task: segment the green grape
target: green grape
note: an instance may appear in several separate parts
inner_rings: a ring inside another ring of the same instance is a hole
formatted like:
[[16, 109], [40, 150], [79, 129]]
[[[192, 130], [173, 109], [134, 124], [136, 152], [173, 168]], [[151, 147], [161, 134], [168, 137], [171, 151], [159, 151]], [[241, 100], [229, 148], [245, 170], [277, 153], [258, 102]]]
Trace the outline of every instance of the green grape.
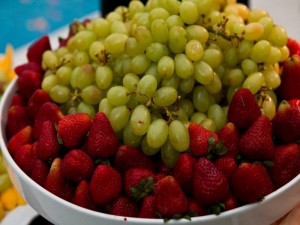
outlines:
[[70, 83], [71, 76], [72, 72], [72, 68], [71, 68], [67, 66], [61, 66], [61, 67], [57, 69], [56, 73], [57, 79], [59, 84], [64, 85], [69, 85]]
[[284, 62], [289, 58], [290, 54], [289, 48], [286, 46], [282, 46], [284, 47], [279, 47], [279, 49], [281, 53], [281, 57], [280, 62]]
[[130, 73], [126, 74], [123, 78], [123, 86], [127, 88], [129, 92], [131, 92], [135, 90], [136, 90], [138, 84], [140, 80], [140, 79], [136, 74], [132, 73]]
[[96, 37], [103, 38], [107, 37], [110, 33], [109, 27], [110, 25], [108, 21], [103, 18], [96, 18], [92, 20], [93, 32], [98, 36]]
[[205, 15], [209, 13], [213, 8], [214, 6], [215, 0], [202, 0], [200, 1], [194, 1], [195, 5], [196, 4], [198, 11], [199, 15], [203, 15], [203, 14]]
[[182, 110], [183, 108], [183, 110], [187, 116], [187, 117], [191, 117], [194, 113], [194, 106], [192, 101], [186, 98], [185, 99], [181, 99], [178, 104], [178, 108], [179, 106]]
[[151, 62], [151, 64], [146, 71], [145, 74], [154, 76], [156, 78], [158, 85], [161, 82], [162, 78], [158, 73], [158, 69], [157, 66], [158, 64], [153, 62], [152, 64]]
[[193, 76], [194, 71], [194, 67], [192, 61], [189, 60], [185, 54], [179, 53], [181, 54], [177, 54], [174, 58], [175, 68], [175, 72], [180, 78], [187, 79]]
[[81, 66], [74, 69], [71, 75], [71, 85], [73, 88], [77, 88], [82, 89], [85, 87], [93, 84], [95, 80], [95, 71], [94, 67], [90, 64], [86, 64], [86, 65]]
[[74, 59], [74, 55], [71, 53], [66, 53], [65, 55], [60, 58], [59, 66], [60, 65], [72, 67], [74, 66], [73, 59]]
[[151, 62], [145, 54], [141, 54], [132, 58], [130, 66], [131, 72], [137, 74], [141, 74], [145, 73], [145, 72], [151, 64]]
[[263, 18], [264, 17], [268, 16], [268, 13], [265, 11], [261, 9], [253, 9], [249, 11], [248, 17], [248, 21], [249, 23], [259, 21], [259, 19]]
[[122, 21], [115, 20], [117, 21], [113, 21], [110, 26], [110, 33], [118, 33], [127, 35], [129, 34], [126, 26], [124, 22]]
[[169, 16], [166, 20], [166, 21], [168, 28], [169, 29], [175, 26], [177, 26], [184, 27], [184, 23], [180, 16], [178, 15], [173, 15]]
[[167, 167], [171, 168], [175, 167], [175, 166], [180, 155], [180, 152], [175, 149], [172, 145], [168, 139], [165, 144], [162, 146], [161, 151], [161, 157], [164, 163]]
[[116, 55], [121, 53], [124, 52], [125, 48], [125, 45], [128, 38], [128, 36], [124, 34], [116, 33], [112, 33], [114, 34], [111, 34], [106, 38], [104, 42], [104, 46], [106, 50], [107, 53], [116, 54]]
[[186, 37], [186, 33], [185, 29], [181, 26], [180, 26], [177, 25], [170, 28], [168, 36], [168, 45], [171, 51], [172, 52], [176, 54], [183, 52], [185, 49], [186, 44], [187, 42]]
[[149, 109], [144, 105], [137, 105], [132, 112], [130, 120], [131, 130], [132, 128], [133, 133], [139, 136], [141, 136], [147, 133], [151, 121], [151, 117]]
[[198, 40], [204, 47], [209, 37], [209, 33], [208, 33], [207, 29], [202, 26], [194, 24], [195, 25], [190, 25], [186, 27], [186, 37], [188, 41], [193, 40]]
[[88, 50], [92, 42], [93, 43], [96, 39], [96, 34], [91, 31], [86, 30], [82, 30], [75, 34], [74, 39], [74, 44], [75, 48], [79, 50], [79, 51], [83, 51]]
[[213, 69], [216, 68], [222, 63], [223, 59], [223, 55], [221, 51], [217, 49], [211, 48], [207, 48], [206, 50], [205, 48], [203, 55], [202, 60], [210, 65]]
[[237, 90], [241, 88], [241, 86], [229, 86], [226, 93], [226, 98], [228, 103], [230, 103], [233, 96]]
[[192, 122], [194, 122], [200, 124], [201, 122], [202, 121], [207, 118], [207, 115], [204, 113], [199, 112], [195, 112], [191, 115], [190, 120]]
[[57, 49], [54, 51], [57, 57], [60, 59], [65, 56], [65, 55], [70, 53], [69, 49], [66, 47], [61, 46], [61, 47]]
[[270, 52], [269, 53], [266, 59], [265, 58], [265, 63], [268, 64], [274, 64], [280, 62], [281, 58], [282, 58], [281, 53], [281, 52], [278, 47], [271, 46]]
[[250, 56], [252, 60], [256, 62], [257, 63], [263, 63], [269, 54], [269, 53], [271, 49], [271, 45], [268, 41], [264, 40], [261, 40], [256, 43], [251, 50]]
[[100, 101], [98, 109], [99, 112], [103, 112], [107, 115], [109, 115], [110, 112], [115, 106], [110, 103], [107, 98], [104, 98]]
[[75, 66], [82, 66], [89, 63], [90, 59], [88, 53], [85, 51], [77, 51], [74, 53], [73, 62]]
[[110, 88], [107, 93], [107, 98], [110, 104], [117, 106], [126, 105], [130, 98], [130, 96], [129, 92], [127, 88], [123, 86], [114, 86]]
[[198, 19], [198, 11], [197, 7], [194, 3], [189, 1], [184, 1], [186, 2], [182, 2], [179, 9], [179, 12], [182, 19], [185, 24], [195, 24]]
[[153, 97], [153, 101], [157, 106], [164, 107], [169, 106], [175, 103], [178, 97], [178, 94], [176, 89], [172, 87], [160, 87], [155, 93]]
[[240, 60], [241, 60], [245, 59], [249, 57], [251, 53], [251, 51], [254, 45], [253, 41], [246, 40], [242, 40], [244, 41], [241, 41], [238, 47], [238, 52]]
[[143, 136], [143, 139], [141, 143], [141, 148], [144, 154], [148, 156], [152, 156], [156, 154], [160, 151], [160, 148], [154, 148], [149, 145], [147, 141], [147, 136]]
[[109, 12], [106, 16], [106, 19], [110, 24], [115, 21], [117, 20], [122, 21], [123, 21], [123, 16], [119, 13], [115, 11], [113, 11]]
[[224, 112], [221, 106], [217, 104], [214, 104], [210, 106], [207, 113], [207, 118], [208, 118], [214, 121], [216, 126], [216, 130], [218, 131], [219, 130], [226, 124], [227, 120], [226, 114]]
[[57, 56], [54, 52], [50, 50], [46, 50], [43, 54], [42, 57], [42, 61], [43, 67], [44, 69], [48, 69], [55, 70], [59, 65], [59, 60]]
[[170, 14], [174, 15], [179, 13], [180, 3], [180, 1], [176, 0], [166, 0], [166, 3], [165, 8]]
[[137, 98], [139, 102], [143, 103], [147, 103], [152, 97], [155, 93], [157, 89], [157, 81], [154, 76], [150, 75], [144, 75], [141, 79], [137, 85], [136, 94], [137, 92]]
[[166, 43], [168, 39], [168, 33], [169, 31], [168, 26], [165, 20], [161, 19], [156, 19], [152, 22], [151, 27], [151, 31], [154, 41], [160, 43]]
[[263, 36], [264, 32], [264, 27], [261, 23], [257, 22], [251, 22], [253, 23], [249, 23], [245, 26], [244, 37], [246, 40], [255, 41], [253, 40], [258, 40]]
[[92, 105], [87, 103], [83, 101], [82, 101], [78, 104], [77, 108], [77, 112], [79, 113], [83, 113], [82, 112], [86, 113], [91, 117], [89, 118], [94, 118], [95, 114], [96, 114], [96, 110], [95, 109]]
[[243, 71], [239, 68], [234, 68], [236, 69], [231, 69], [227, 70], [227, 71], [224, 76], [222, 80], [226, 85], [235, 86], [241, 85], [245, 79], [246, 77]]
[[206, 85], [210, 84], [212, 81], [214, 77], [214, 72], [210, 65], [207, 63], [203, 61], [196, 61], [198, 62], [194, 62], [194, 76], [195, 80], [201, 84]]
[[247, 76], [253, 73], [258, 72], [258, 66], [256, 62], [251, 59], [247, 58], [248, 59], [244, 59], [241, 64], [241, 67], [243, 71]]
[[147, 28], [148, 29], [150, 29], [150, 23], [149, 16], [149, 12], [143, 12], [139, 14], [136, 21], [136, 25], [139, 26], [143, 26]]
[[192, 61], [197, 61], [201, 59], [203, 55], [203, 47], [200, 41], [194, 39], [189, 41], [188, 41], [185, 48], [185, 53], [188, 59], [190, 59]]
[[160, 77], [165, 78], [169, 78], [174, 74], [175, 68], [175, 63], [173, 58], [169, 56], [163, 56], [158, 62], [157, 67], [157, 71]]
[[12, 186], [12, 185], [9, 175], [7, 173], [3, 173], [1, 174], [0, 175], [0, 193], [1, 193], [7, 189]]
[[89, 56], [93, 61], [97, 62], [99, 61], [104, 63], [106, 60], [106, 54], [104, 46], [105, 45], [101, 42], [99, 41], [95, 41], [90, 45], [89, 49], [88, 54], [89, 52]]
[[188, 130], [182, 122], [178, 120], [173, 120], [169, 125], [169, 140], [171, 144], [174, 148], [176, 150], [179, 152], [183, 152], [187, 150], [189, 147], [190, 141], [189, 134]]
[[155, 149], [156, 149], [160, 148], [166, 141], [168, 137], [169, 128], [167, 122], [163, 119], [157, 119], [150, 123], [146, 136], [148, 145], [152, 148]]
[[262, 114], [266, 116], [271, 120], [273, 119], [276, 113], [276, 105], [272, 98], [268, 95], [266, 94], [263, 98], [261, 106]]
[[187, 114], [185, 110], [183, 108], [179, 107], [177, 107], [174, 112], [171, 113], [173, 113], [172, 118], [182, 122], [184, 123], [189, 121], [187, 120], [189, 119]]
[[144, 50], [152, 43], [154, 42], [153, 39], [151, 31], [146, 27], [144, 26], [138, 26], [135, 30], [134, 35], [141, 49], [142, 48]]
[[135, 14], [143, 12], [145, 8], [144, 4], [140, 1], [130, 1], [128, 7], [128, 16], [129, 18], [133, 18], [133, 17]]
[[125, 128], [129, 121], [130, 116], [130, 112], [127, 106], [123, 105], [119, 106], [117, 106], [112, 109], [109, 113], [108, 117], [110, 122], [112, 126], [114, 131], [117, 132], [122, 130]]
[[169, 13], [166, 9], [162, 8], [156, 8], [152, 9], [149, 13], [149, 20], [151, 24], [154, 20], [158, 19], [162, 19], [165, 20], [169, 17]]
[[[194, 77], [193, 77], [186, 79], [182, 79], [181, 78], [179, 87], [182, 92], [186, 94], [191, 93], [193, 90], [195, 85], [195, 81]], [[175, 77], [177, 77], [176, 75]]]
[[266, 16], [261, 18], [257, 21], [264, 26], [264, 32], [262, 37], [260, 38], [265, 39], [267, 39], [269, 36], [271, 32], [274, 25], [272, 18], [268, 16]]
[[161, 83], [161, 86], [164, 87], [173, 87], [174, 89], [178, 89], [180, 85], [181, 81], [181, 79], [176, 75], [171, 76], [173, 77], [168, 78], [164, 78]]
[[221, 12], [214, 10], [208, 13], [210, 14], [207, 15], [208, 21], [209, 19], [208, 24], [211, 25], [216, 25], [221, 23], [222, 21], [222, 17], [223, 19]]
[[197, 86], [194, 88], [193, 95], [193, 103], [197, 111], [202, 112], [206, 112], [208, 109], [211, 103], [210, 104], [210, 99], [209, 95], [210, 95], [206, 88], [202, 86]]
[[108, 88], [112, 85], [113, 77], [114, 76], [113, 73], [112, 69], [108, 66], [98, 66], [95, 73], [95, 81], [97, 86], [102, 90], [104, 90]]
[[143, 53], [144, 52], [144, 48], [141, 47], [137, 41], [136, 38], [132, 37], [129, 37], [126, 42], [125, 45], [125, 51], [127, 55], [131, 56], [135, 56]]
[[139, 136], [134, 134], [131, 128], [131, 126], [129, 122], [128, 122], [123, 130], [123, 135], [122, 139], [125, 145], [129, 145], [135, 147], [140, 147], [142, 143], [143, 137], [144, 136]]
[[224, 62], [228, 65], [226, 66], [232, 67], [230, 68], [236, 67], [239, 62], [239, 57], [237, 48], [233, 47], [231, 47], [227, 49], [224, 54]]
[[67, 86], [56, 84], [58, 85], [53, 86], [50, 91], [49, 94], [51, 98], [53, 101], [61, 104], [67, 102], [69, 100], [70, 96], [70, 90]]
[[53, 87], [58, 84], [58, 77], [52, 74], [53, 75], [49, 75], [45, 77], [44, 77], [41, 85], [42, 89], [48, 93], [49, 93], [52, 88]]
[[211, 132], [216, 132], [217, 130], [216, 125], [214, 121], [214, 120], [207, 118], [205, 119], [203, 119], [200, 123], [200, 125], [207, 129], [208, 130], [213, 131]]
[[154, 62], [158, 62], [163, 56], [167, 56], [169, 55], [169, 51], [167, 47], [163, 44], [159, 43], [152, 43], [147, 47], [146, 51], [146, 55], [150, 60]]
[[243, 23], [234, 23], [236, 24], [232, 24], [230, 31], [232, 35], [236, 35], [240, 37], [245, 33], [245, 29], [246, 25]]
[[205, 87], [211, 95], [212, 94], [216, 94], [220, 92], [221, 92], [222, 88], [222, 83], [220, 77], [215, 73], [214, 72], [213, 80], [207, 85]]
[[282, 27], [278, 25], [274, 26], [273, 27], [268, 38], [268, 39], [271, 43], [277, 47], [282, 47], [286, 45], [288, 41], [288, 36], [285, 29]]
[[122, 55], [117, 56], [115, 60], [113, 69], [114, 73], [114, 74], [119, 75], [114, 77], [122, 77], [126, 74], [130, 72], [131, 72], [131, 64], [132, 62], [131, 57], [125, 54], [120, 54]]
[[279, 87], [281, 83], [281, 79], [280, 76], [277, 71], [273, 68], [269, 68], [264, 71], [263, 72], [264, 79], [265, 81], [265, 86], [271, 89], [271, 90], [275, 89]]
[[243, 88], [248, 88], [251, 92], [252, 94], [256, 94], [262, 87], [265, 81], [263, 74], [261, 72], [257, 72], [248, 76], [245, 80], [243, 84]]
[[82, 89], [82, 90], [80, 95], [83, 100], [89, 104], [96, 105], [94, 104], [99, 104], [101, 100], [105, 97], [105, 95], [104, 91], [99, 89], [96, 85], [91, 85]]

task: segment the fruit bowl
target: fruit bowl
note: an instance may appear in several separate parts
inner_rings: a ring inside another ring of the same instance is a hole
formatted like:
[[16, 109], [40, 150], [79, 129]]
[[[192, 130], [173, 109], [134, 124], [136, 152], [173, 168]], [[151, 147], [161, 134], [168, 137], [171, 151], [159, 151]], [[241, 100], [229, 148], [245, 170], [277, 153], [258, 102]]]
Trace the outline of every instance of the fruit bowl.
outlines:
[[[11, 156], [6, 146], [7, 140], [5, 131], [8, 109], [11, 103], [12, 97], [17, 89], [17, 78], [15, 78], [8, 87], [1, 100], [0, 113], [1, 124], [0, 139], [1, 147], [7, 168], [13, 183], [23, 196], [29, 205], [41, 215], [54, 224], [73, 225], [95, 225], [99, 224], [106, 225], [128, 224], [129, 225], [146, 224], [151, 225], [164, 224], [163, 219], [144, 219], [118, 216], [110, 215], [86, 209], [75, 205], [60, 198], [49, 192], [35, 182], [20, 169]], [[184, 219], [168, 221], [168, 224], [191, 224], [214, 225], [220, 224], [225, 225], [251, 225], [255, 224], [264, 225], [269, 225], [277, 220], [286, 214], [296, 206], [300, 201], [300, 174], [288, 183], [265, 197], [262, 201], [246, 205], [224, 212], [219, 215], [210, 215], [198, 217], [194, 217], [190, 220]]]

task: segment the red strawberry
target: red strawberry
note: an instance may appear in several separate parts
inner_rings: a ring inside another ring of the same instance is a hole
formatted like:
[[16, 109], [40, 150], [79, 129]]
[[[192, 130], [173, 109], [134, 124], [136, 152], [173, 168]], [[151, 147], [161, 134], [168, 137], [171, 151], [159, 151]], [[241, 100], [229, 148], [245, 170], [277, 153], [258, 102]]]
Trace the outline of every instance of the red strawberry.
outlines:
[[235, 195], [234, 195], [231, 193], [225, 198], [224, 203], [225, 211], [227, 211], [238, 207], [238, 203], [236, 198]]
[[196, 157], [198, 157], [206, 155], [209, 153], [210, 149], [215, 147], [215, 146], [219, 141], [218, 136], [213, 132], [203, 127], [199, 124], [195, 123], [190, 123], [188, 128], [190, 139], [190, 146], [191, 154]]
[[79, 182], [76, 188], [75, 193], [71, 201], [73, 203], [77, 205], [88, 209], [95, 210], [96, 210], [96, 206], [97, 207], [95, 203], [92, 199], [91, 192], [90, 194], [90, 189], [88, 181], [84, 180], [83, 180]]
[[261, 115], [248, 129], [241, 137], [239, 143], [239, 151], [241, 155], [249, 159], [256, 160], [272, 160], [274, 156], [274, 146], [272, 136], [272, 127], [271, 122], [267, 116]]
[[14, 68], [16, 74], [19, 75], [24, 71], [27, 70], [35, 71], [39, 73], [42, 73], [42, 69], [40, 65], [40, 64], [37, 63], [32, 61], [33, 62], [28, 62], [20, 65], [16, 67], [15, 66], [15, 70]]
[[192, 184], [193, 188], [193, 196], [198, 200], [200, 204], [205, 205], [209, 205], [216, 204], [224, 200], [229, 193], [229, 184], [227, 179], [223, 173], [209, 160], [205, 158], [199, 158], [195, 166], [194, 171], [194, 175]]
[[18, 81], [17, 79], [18, 89], [19, 93], [26, 99], [28, 100], [34, 92], [35, 91], [41, 87], [42, 77], [41, 73], [31, 70], [26, 70], [24, 71], [18, 75]]
[[27, 58], [29, 62], [35, 62], [39, 64], [40, 65], [42, 61], [42, 57], [43, 53], [47, 50], [51, 50], [51, 46], [49, 38], [47, 35], [43, 36], [29, 46], [27, 53]]
[[19, 93], [15, 93], [12, 98], [11, 106], [17, 105], [25, 107], [26, 105], [26, 101], [23, 96]]
[[55, 158], [52, 162], [49, 173], [46, 179], [45, 185], [45, 189], [57, 196], [65, 200], [70, 201], [74, 195], [74, 188], [62, 174], [61, 169], [62, 159], [60, 158]]
[[300, 95], [299, 91], [300, 87], [300, 55], [293, 54], [290, 58], [285, 61], [282, 67], [281, 81], [281, 85], [278, 87], [277, 92], [278, 97], [279, 97], [284, 100], [296, 99], [300, 99]]
[[94, 162], [92, 158], [85, 152], [83, 150], [77, 149], [73, 149], [66, 154], [62, 160], [61, 171], [62, 169], [62, 174], [67, 178], [71, 180], [79, 182], [79, 181], [87, 179], [93, 174], [94, 168]]
[[226, 176], [229, 181], [231, 177], [237, 167], [237, 165], [235, 159], [232, 157], [220, 157], [222, 158], [218, 158], [214, 163], [219, 170]]
[[112, 202], [109, 206], [108, 209], [108, 213], [114, 215], [128, 217], [137, 217], [138, 215], [138, 210], [139, 210], [136, 202], [129, 198], [125, 196], [120, 196]]
[[97, 203], [95, 204], [103, 205], [115, 199], [120, 195], [122, 187], [122, 179], [120, 173], [112, 167], [107, 165], [98, 165], [95, 170], [92, 176], [90, 183], [90, 189], [92, 196], [93, 200]]
[[7, 148], [12, 156], [14, 156], [16, 151], [25, 144], [29, 144], [31, 142], [32, 138], [32, 128], [31, 126], [27, 126], [18, 131], [13, 137], [9, 139]]
[[230, 156], [231, 157], [236, 157], [238, 153], [238, 144], [240, 136], [237, 126], [233, 123], [231, 122], [227, 122], [217, 133], [218, 137], [220, 142], [223, 143], [223, 144], [227, 151], [226, 152], [223, 156], [226, 157]]
[[[300, 111], [298, 106], [292, 106], [286, 101], [282, 101], [279, 105], [277, 112], [275, 116], [272, 121], [272, 124], [273, 134], [282, 141], [286, 143], [290, 143], [295, 142], [299, 137], [300, 139]], [[295, 102], [291, 104], [295, 105]]]
[[138, 217], [141, 218], [157, 218], [156, 213], [155, 215], [155, 210], [154, 206], [155, 198], [153, 195], [150, 195], [144, 198], [142, 203], [140, 207]]
[[97, 112], [93, 119], [93, 120], [89, 133], [88, 137], [87, 138], [86, 149], [89, 154], [96, 158], [100, 157], [101, 158], [107, 158], [115, 155], [118, 150], [119, 143], [118, 140], [117, 136], [112, 127], [105, 113], [101, 112]]
[[127, 170], [124, 176], [124, 187], [125, 193], [127, 196], [137, 200], [144, 198], [153, 192], [153, 180], [154, 174], [151, 170], [142, 168], [130, 168], [132, 169]]
[[235, 94], [233, 96], [228, 108], [228, 121], [233, 123], [240, 129], [245, 129], [249, 127], [261, 114], [261, 111], [257, 103], [255, 98], [248, 88], [242, 88], [238, 90], [237, 90]]
[[37, 89], [31, 96], [28, 101], [27, 107], [28, 113], [33, 120], [36, 116], [41, 106], [46, 102], [50, 102], [51, 100], [51, 99], [48, 93], [45, 91], [41, 89]]
[[55, 124], [57, 124], [59, 120], [63, 117], [63, 115], [59, 107], [55, 103], [49, 102], [45, 102], [40, 108], [36, 116], [33, 127], [33, 137], [37, 139], [39, 136], [41, 132], [42, 123], [48, 120], [52, 121]]
[[298, 41], [294, 39], [289, 37], [288, 39], [287, 46], [290, 52], [290, 54], [291, 56], [295, 54], [296, 54], [300, 55], [300, 45]]
[[155, 165], [154, 167], [154, 162], [146, 155], [141, 151], [138, 149], [131, 146], [123, 145], [121, 145], [118, 149], [118, 150], [114, 158], [114, 167], [121, 173], [125, 173], [128, 169], [133, 168], [139, 168], [137, 167], [143, 168], [150, 169], [148, 170], [154, 171]]
[[263, 165], [259, 163], [251, 163], [245, 162], [240, 165], [232, 176], [231, 183], [233, 190], [233, 194], [240, 200], [247, 203], [257, 202], [270, 193], [273, 192], [274, 188], [273, 184], [269, 175], [267, 171]]
[[179, 157], [175, 166], [173, 170], [173, 175], [180, 185], [183, 190], [187, 193], [191, 193], [192, 191], [192, 187], [191, 185], [193, 177], [194, 168], [195, 162], [196, 164], [196, 159], [189, 154], [187, 153], [182, 153]]
[[52, 121], [46, 121], [42, 124], [40, 136], [37, 141], [37, 152], [38, 158], [47, 161], [47, 160], [56, 158], [58, 156], [59, 146], [56, 130]]
[[25, 144], [16, 151], [14, 159], [17, 165], [28, 175], [30, 174], [34, 166], [34, 164], [37, 158], [36, 152], [34, 148], [33, 149], [32, 144]]
[[35, 162], [31, 172], [30, 177], [33, 180], [41, 186], [44, 187], [49, 171], [49, 169], [47, 163], [45, 161], [38, 159], [37, 158]]
[[89, 115], [86, 113], [75, 113], [77, 114], [73, 114], [65, 116], [58, 122], [58, 126], [57, 131], [59, 136], [62, 140], [63, 141], [63, 145], [68, 148], [72, 148], [79, 147], [80, 145], [83, 141], [90, 129], [92, 122]]
[[194, 199], [188, 199], [188, 210], [189, 214], [196, 216], [203, 216], [207, 214], [207, 210], [203, 206], [199, 205], [197, 201]]
[[23, 128], [29, 125], [31, 125], [31, 123], [30, 119], [28, 115], [25, 107], [18, 105], [13, 105], [15, 106], [11, 106], [8, 111], [7, 122], [6, 128], [7, 138], [9, 139], [19, 131]]
[[280, 145], [275, 148], [275, 151], [274, 164], [270, 169], [272, 178], [276, 187], [278, 188], [282, 186], [290, 181], [296, 176], [299, 174], [300, 170], [300, 148], [298, 144], [293, 143], [291, 144]]

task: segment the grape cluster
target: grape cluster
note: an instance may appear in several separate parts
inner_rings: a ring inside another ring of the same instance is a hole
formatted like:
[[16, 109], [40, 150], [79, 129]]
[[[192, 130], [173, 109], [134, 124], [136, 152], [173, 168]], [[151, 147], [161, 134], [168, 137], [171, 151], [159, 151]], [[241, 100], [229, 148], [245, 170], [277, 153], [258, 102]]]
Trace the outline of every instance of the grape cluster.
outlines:
[[266, 11], [256, 9], [252, 10], [241, 3], [209, 0], [149, 0], [145, 5], [137, 0], [132, 0], [127, 7], [118, 7], [104, 18], [96, 18], [83, 24], [77, 23], [74, 34], [70, 36], [66, 45], [44, 53], [42, 65], [46, 71], [41, 87], [49, 93], [53, 101], [57, 102], [65, 113], [87, 112], [92, 118], [97, 111], [106, 112], [114, 129], [125, 144], [140, 146], [146, 155], [154, 155], [160, 151], [162, 158], [167, 165], [173, 166], [181, 152], [186, 151], [189, 146], [188, 122], [193, 121], [212, 131], [218, 131], [227, 121], [226, 112], [231, 99], [236, 90], [242, 87], [248, 88], [256, 96], [263, 113], [270, 118], [274, 117], [277, 101], [274, 91], [280, 84], [279, 63], [285, 61], [290, 54], [286, 45], [288, 39], [286, 31], [274, 22]]

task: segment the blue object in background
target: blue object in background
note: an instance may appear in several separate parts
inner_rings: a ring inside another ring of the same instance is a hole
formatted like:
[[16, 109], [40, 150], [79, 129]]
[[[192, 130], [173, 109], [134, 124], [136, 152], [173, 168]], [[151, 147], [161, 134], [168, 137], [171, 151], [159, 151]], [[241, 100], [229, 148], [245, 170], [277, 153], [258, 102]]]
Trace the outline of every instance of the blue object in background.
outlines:
[[6, 44], [11, 44], [15, 49], [36, 39], [43, 35], [61, 27], [72, 23], [76, 19], [84, 18], [84, 16], [100, 10], [101, 6], [99, 0], [0, 0], [0, 19], [1, 23], [0, 40], [0, 53], [5, 52]]

